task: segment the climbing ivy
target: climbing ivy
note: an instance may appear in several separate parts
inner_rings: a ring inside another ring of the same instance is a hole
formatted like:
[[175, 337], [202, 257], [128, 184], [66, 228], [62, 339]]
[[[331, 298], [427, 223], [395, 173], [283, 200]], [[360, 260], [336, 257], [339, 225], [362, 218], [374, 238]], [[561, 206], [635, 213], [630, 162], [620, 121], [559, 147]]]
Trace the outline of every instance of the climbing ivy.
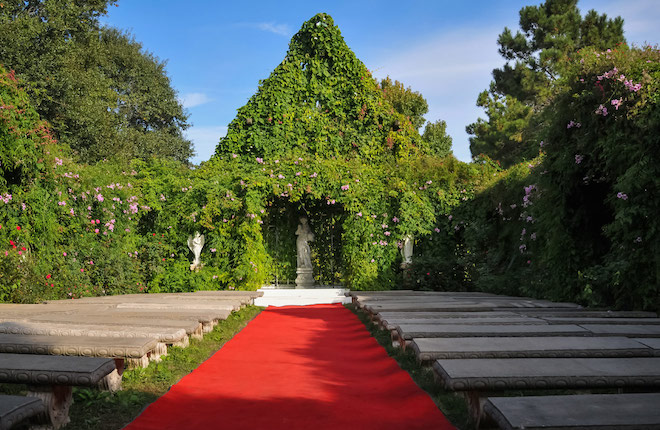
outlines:
[[409, 120], [395, 111], [391, 104], [385, 100], [379, 85], [365, 66], [347, 46], [332, 18], [326, 14], [318, 14], [303, 24], [299, 32], [293, 36], [286, 56], [266, 80], [261, 82], [257, 91], [229, 125], [228, 132], [216, 148], [216, 158], [237, 155], [249, 156], [253, 159], [313, 154], [325, 157], [354, 155], [371, 162], [388, 153], [401, 157], [419, 152], [421, 138]]

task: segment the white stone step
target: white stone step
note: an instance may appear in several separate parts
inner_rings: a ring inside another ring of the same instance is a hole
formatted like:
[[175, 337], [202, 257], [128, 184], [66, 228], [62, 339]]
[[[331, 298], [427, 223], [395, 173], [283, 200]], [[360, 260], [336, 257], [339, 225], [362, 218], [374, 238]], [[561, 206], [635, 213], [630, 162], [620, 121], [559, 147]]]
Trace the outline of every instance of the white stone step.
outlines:
[[352, 298], [344, 295], [349, 290], [341, 288], [332, 288], [328, 289], [320, 288], [314, 289], [261, 289], [263, 296], [255, 299], [254, 304], [258, 306], [300, 306], [316, 304], [327, 304], [338, 303], [347, 304], [351, 303]]

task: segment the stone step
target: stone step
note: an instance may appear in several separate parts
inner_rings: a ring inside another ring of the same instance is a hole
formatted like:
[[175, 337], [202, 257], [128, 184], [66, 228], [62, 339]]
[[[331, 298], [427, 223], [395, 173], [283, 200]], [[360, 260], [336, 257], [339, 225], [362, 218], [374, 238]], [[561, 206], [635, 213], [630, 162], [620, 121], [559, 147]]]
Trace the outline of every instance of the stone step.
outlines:
[[300, 306], [318, 304], [332, 304], [336, 303], [347, 304], [351, 303], [352, 299], [344, 294], [349, 290], [338, 288], [329, 288], [327, 289], [319, 288], [313, 289], [262, 289], [263, 296], [255, 299], [254, 304], [258, 306]]

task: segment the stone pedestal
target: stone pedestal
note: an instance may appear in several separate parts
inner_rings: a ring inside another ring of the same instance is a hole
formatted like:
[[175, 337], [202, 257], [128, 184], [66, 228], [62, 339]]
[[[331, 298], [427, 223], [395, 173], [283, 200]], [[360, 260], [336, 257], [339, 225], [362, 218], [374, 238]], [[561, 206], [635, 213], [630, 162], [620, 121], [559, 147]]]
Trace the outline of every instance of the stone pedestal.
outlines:
[[296, 285], [296, 289], [313, 288], [315, 283], [312, 272], [312, 268], [299, 268], [296, 270], [297, 276], [295, 281]]

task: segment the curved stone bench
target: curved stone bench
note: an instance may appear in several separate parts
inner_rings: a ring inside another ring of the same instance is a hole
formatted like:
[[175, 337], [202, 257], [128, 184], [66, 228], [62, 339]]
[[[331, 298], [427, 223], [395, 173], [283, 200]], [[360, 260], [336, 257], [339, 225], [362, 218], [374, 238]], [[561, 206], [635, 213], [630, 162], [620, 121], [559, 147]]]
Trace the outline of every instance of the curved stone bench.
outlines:
[[520, 397], [498, 397], [485, 399], [484, 412], [494, 420], [500, 428], [505, 430], [578, 429], [644, 429], [648, 430], [660, 429], [660, 393], [637, 393], [633, 394], [597, 394]]
[[101, 385], [105, 388], [113, 390], [119, 389], [121, 385], [121, 377], [117, 370], [113, 359], [88, 357], [71, 357], [50, 355], [8, 354], [2, 353], [0, 357], [0, 383], [19, 383], [28, 385], [28, 396], [40, 399], [45, 407], [45, 414], [42, 418], [57, 428], [69, 422], [68, 411], [72, 401], [72, 386], [86, 386], [91, 387]]
[[14, 426], [28, 419], [45, 413], [46, 407], [40, 398], [19, 396], [0, 395], [0, 430], [9, 430]]

